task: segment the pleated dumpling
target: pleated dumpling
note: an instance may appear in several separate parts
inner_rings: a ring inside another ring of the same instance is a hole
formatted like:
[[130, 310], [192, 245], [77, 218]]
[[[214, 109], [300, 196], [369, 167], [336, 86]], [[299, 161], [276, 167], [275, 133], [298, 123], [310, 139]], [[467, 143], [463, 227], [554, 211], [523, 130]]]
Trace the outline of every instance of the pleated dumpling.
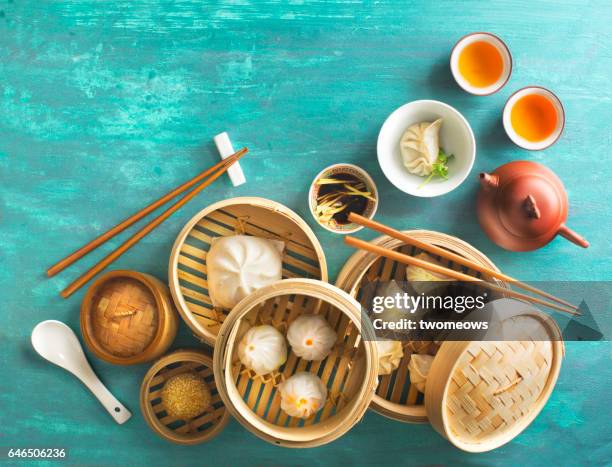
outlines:
[[379, 366], [378, 375], [386, 375], [390, 374], [398, 368], [403, 356], [403, 347], [402, 342], [391, 340], [376, 340], [375, 343], [377, 347], [379, 360]]
[[409, 172], [421, 176], [426, 176], [430, 175], [433, 169], [433, 165], [437, 160], [439, 153], [439, 133], [442, 123], [442, 119], [438, 119], [433, 122], [423, 122], [412, 125], [404, 132], [400, 140], [400, 151], [403, 163]]
[[213, 239], [210, 250], [207, 254], [206, 259], [209, 294], [214, 306], [231, 309], [243, 298], [261, 287], [282, 279], [282, 251], [284, 247], [284, 242], [245, 235], [235, 235]]
[[276, 329], [269, 325], [262, 325], [253, 327], [247, 331], [241, 340], [238, 347], [238, 356], [243, 365], [252, 370], [259, 375], [267, 374], [277, 369], [284, 364], [287, 358], [287, 346], [284, 336]]
[[336, 333], [327, 321], [322, 316], [314, 314], [304, 314], [295, 319], [288, 328], [287, 339], [293, 351], [297, 356], [307, 360], [320, 361], [328, 356], [337, 339]]
[[418, 390], [423, 393], [425, 392], [426, 383], [429, 372], [434, 359], [434, 357], [430, 355], [412, 354], [410, 360], [408, 367], [410, 374], [410, 382], [415, 385]]
[[[416, 266], [410, 265], [406, 267], [406, 278], [416, 292], [426, 294], [433, 289], [431, 282], [446, 281], [454, 281], [454, 279], [450, 278], [443, 274], [438, 273]], [[415, 258], [440, 266], [445, 266], [426, 253], [422, 252], [415, 256]]]
[[306, 419], [310, 417], [321, 409], [325, 404], [327, 396], [327, 389], [319, 377], [313, 374], [306, 372], [298, 372], [289, 378], [278, 387], [281, 395], [281, 409], [290, 416], [302, 418]]

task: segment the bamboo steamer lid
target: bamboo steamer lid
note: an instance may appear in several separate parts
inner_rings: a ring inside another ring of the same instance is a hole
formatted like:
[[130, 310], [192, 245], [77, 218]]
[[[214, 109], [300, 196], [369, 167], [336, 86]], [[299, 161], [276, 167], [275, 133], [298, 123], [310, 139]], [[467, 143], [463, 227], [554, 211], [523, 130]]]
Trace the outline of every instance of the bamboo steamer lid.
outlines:
[[555, 386], [559, 373], [564, 350], [560, 329], [551, 317], [526, 304], [522, 310], [515, 306], [504, 310], [500, 319], [504, 332], [525, 335], [525, 341], [447, 341], [442, 344], [432, 364], [425, 388], [425, 404], [429, 420], [435, 429], [457, 447], [467, 452], [482, 452], [494, 449], [508, 442], [518, 435], [534, 420], [546, 403]]
[[[211, 439], [219, 434], [228, 423], [230, 416], [219, 396], [213, 376], [211, 356], [203, 352], [194, 350], [178, 350], [157, 360], [144, 376], [140, 391], [140, 404], [143, 417], [152, 430], [161, 437], [176, 444], [191, 445], [202, 443]], [[196, 374], [202, 378], [210, 391], [211, 397], [210, 406], [202, 413], [195, 417], [188, 420], [180, 420], [168, 414], [161, 396], [164, 386], [169, 379], [180, 374], [189, 372]]]
[[97, 357], [114, 364], [125, 365], [135, 364], [153, 360], [165, 352], [173, 342], [177, 332], [178, 320], [168, 289], [161, 281], [150, 275], [128, 270], [116, 270], [104, 274], [93, 283], [86, 293], [81, 306], [81, 329], [85, 343]]
[[[426, 423], [428, 419], [423, 396], [411, 382], [408, 364], [413, 353], [434, 355], [439, 347], [432, 342], [405, 342], [404, 347], [404, 355], [397, 370], [393, 374], [381, 376], [370, 408], [376, 412], [391, 419], [408, 423]], [[371, 281], [405, 280], [405, 265], [359, 249], [347, 261], [338, 275], [336, 285], [363, 303], [367, 301], [362, 289], [363, 285]], [[455, 237], [438, 232], [425, 230], [411, 230], [403, 232], [417, 239], [446, 249], [492, 269], [497, 269], [490, 259], [468, 243]], [[383, 235], [372, 240], [372, 243], [402, 252], [414, 256], [421, 251], [387, 235]], [[446, 267], [457, 268], [452, 262], [446, 260], [442, 262]], [[467, 270], [468, 274], [474, 273]]]
[[243, 234], [282, 241], [284, 244], [282, 278], [309, 278], [327, 281], [327, 264], [323, 250], [316, 236], [308, 225], [298, 214], [281, 204], [267, 199], [255, 197], [239, 197], [221, 201], [208, 206], [193, 217], [184, 227], [177, 237], [170, 256], [168, 277], [172, 297], [181, 316], [197, 338], [213, 347], [219, 329], [229, 310], [213, 307], [208, 291], [206, 258], [212, 239], [216, 237]]
[[[262, 288], [243, 299], [226, 317], [216, 340], [214, 354], [214, 376], [221, 398], [230, 412], [240, 423], [257, 436], [272, 444], [295, 448], [316, 447], [330, 442], [344, 434], [363, 417], [375, 392], [378, 370], [378, 359], [373, 330], [369, 322], [362, 323], [359, 304], [345, 292], [325, 282], [308, 279], [286, 279]], [[245, 332], [252, 326], [267, 324], [274, 326], [285, 336], [288, 327], [294, 319], [304, 313], [320, 313], [336, 331], [338, 339], [330, 354], [322, 362], [307, 361], [297, 357], [289, 347], [287, 362], [276, 371], [266, 375], [256, 375], [240, 363], [237, 354], [238, 345]], [[306, 420], [289, 416], [280, 409], [280, 393], [277, 386], [292, 375], [304, 370], [319, 376], [328, 389], [328, 397], [322, 409]]]

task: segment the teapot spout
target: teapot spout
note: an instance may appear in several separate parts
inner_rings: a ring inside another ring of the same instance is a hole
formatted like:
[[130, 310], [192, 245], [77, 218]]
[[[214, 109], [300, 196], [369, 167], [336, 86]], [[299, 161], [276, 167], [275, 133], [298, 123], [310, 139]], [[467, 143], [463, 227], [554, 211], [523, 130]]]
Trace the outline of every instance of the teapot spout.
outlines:
[[563, 223], [558, 230], [558, 234], [570, 241], [583, 248], [589, 248], [589, 242], [583, 237], [574, 231], [569, 228]]
[[499, 179], [498, 175], [494, 174], [490, 174], [483, 172], [479, 174], [479, 178], [481, 185], [484, 190], [496, 190], [499, 186]]

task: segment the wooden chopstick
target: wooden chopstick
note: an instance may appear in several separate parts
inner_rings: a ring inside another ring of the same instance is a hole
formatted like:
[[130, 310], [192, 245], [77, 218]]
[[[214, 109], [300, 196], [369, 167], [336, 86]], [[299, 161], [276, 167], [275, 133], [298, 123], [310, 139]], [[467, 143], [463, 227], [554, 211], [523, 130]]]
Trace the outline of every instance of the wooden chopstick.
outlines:
[[60, 294], [63, 298], [67, 298], [80, 288], [110, 264], [126, 252], [140, 240], [153, 230], [218, 178], [234, 163], [240, 159], [248, 150], [246, 147], [224, 160], [220, 169], [214, 173], [207, 179], [172, 205], [165, 211], [134, 234], [121, 245], [69, 285]]
[[355, 213], [350, 213], [348, 220], [352, 222], [390, 236], [423, 250], [442, 257], [492, 277], [505, 281], [510, 282], [520, 288], [524, 289], [575, 310], [580, 310], [578, 307], [564, 300], [530, 285], [519, 281], [505, 274], [474, 262], [447, 250], [416, 239], [402, 232], [380, 223]]
[[345, 243], [356, 248], [371, 252], [394, 260], [404, 264], [416, 266], [462, 281], [468, 281], [477, 282], [481, 285], [491, 290], [499, 292], [505, 295], [546, 306], [572, 315], [581, 315], [578, 312], [544, 300], [517, 292], [511, 289], [507, 289], [487, 281], [441, 266], [389, 249], [359, 239], [354, 237], [346, 236]]
[[[96, 248], [112, 238], [175, 197], [184, 192], [208, 176], [216, 170], [233, 163], [230, 156], [207, 169], [190, 180], [178, 186], [168, 193], [118, 224], [52, 266], [47, 271], [48, 277], [52, 277], [66, 268]], [[242, 155], [246, 153], [247, 149], [245, 148], [237, 152]]]

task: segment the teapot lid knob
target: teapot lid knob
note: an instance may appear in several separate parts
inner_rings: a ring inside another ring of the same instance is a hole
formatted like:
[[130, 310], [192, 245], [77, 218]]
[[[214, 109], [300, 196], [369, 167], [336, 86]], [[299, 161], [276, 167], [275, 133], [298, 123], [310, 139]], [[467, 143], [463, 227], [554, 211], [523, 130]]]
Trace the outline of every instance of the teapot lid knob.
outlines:
[[524, 199], [523, 205], [523, 209], [529, 218], [539, 219], [541, 218], [541, 214], [540, 210], [537, 205], [535, 198], [530, 194]]

